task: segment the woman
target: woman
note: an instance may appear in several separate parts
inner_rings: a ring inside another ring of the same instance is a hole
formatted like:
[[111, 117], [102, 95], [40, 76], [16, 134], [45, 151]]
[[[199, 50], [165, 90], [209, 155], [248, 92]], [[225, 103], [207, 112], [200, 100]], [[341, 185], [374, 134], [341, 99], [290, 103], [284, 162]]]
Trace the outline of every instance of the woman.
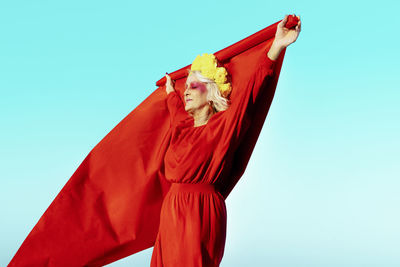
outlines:
[[159, 230], [153, 252], [151, 263], [151, 267], [162, 266], [166, 267], [173, 266], [219, 266], [223, 256], [226, 236], [226, 208], [224, 199], [220, 193], [215, 189], [215, 185], [223, 180], [229, 172], [232, 152], [236, 149], [247, 128], [249, 119], [251, 115], [250, 98], [257, 98], [258, 90], [261, 86], [259, 77], [266, 77], [272, 73], [274, 64], [281, 51], [292, 43], [296, 41], [301, 29], [301, 22], [293, 29], [284, 28], [288, 18], [287, 14], [284, 19], [278, 24], [274, 41], [263, 62], [254, 74], [247, 88], [241, 88], [240, 94], [230, 102], [224, 95], [225, 91], [221, 90], [221, 85], [200, 71], [194, 71], [193, 67], [186, 80], [183, 102], [175, 90], [170, 76], [166, 75], [167, 105], [172, 119], [171, 123], [172, 133], [171, 142], [164, 158], [165, 176], [172, 184], [170, 190], [164, 199], [161, 210]]

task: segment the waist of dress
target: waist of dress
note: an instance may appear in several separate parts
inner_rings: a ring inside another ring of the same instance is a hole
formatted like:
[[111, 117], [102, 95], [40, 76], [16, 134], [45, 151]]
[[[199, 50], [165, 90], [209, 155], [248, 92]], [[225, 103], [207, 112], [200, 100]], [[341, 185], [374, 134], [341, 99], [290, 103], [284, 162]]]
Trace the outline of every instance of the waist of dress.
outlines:
[[181, 191], [190, 192], [215, 192], [219, 193], [216, 189], [214, 185], [215, 184], [201, 183], [177, 183], [175, 182], [171, 184], [170, 191], [173, 192], [183, 192]]

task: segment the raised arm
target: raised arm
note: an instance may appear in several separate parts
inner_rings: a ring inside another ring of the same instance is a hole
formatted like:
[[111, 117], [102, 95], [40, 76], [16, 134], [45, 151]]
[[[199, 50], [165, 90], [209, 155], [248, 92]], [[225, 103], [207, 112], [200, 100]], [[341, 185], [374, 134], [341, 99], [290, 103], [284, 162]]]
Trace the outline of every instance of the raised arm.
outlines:
[[[277, 25], [277, 29], [274, 40], [268, 51], [263, 51], [260, 57], [255, 59], [251, 72], [248, 77], [242, 77], [241, 81], [236, 84], [236, 88], [232, 88], [237, 92], [232, 92], [231, 106], [226, 110], [224, 115], [225, 121], [225, 132], [228, 134], [232, 134], [233, 140], [238, 140], [250, 126], [255, 108], [261, 104], [261, 108], [269, 109], [267, 101], [262, 91], [268, 89], [267, 82], [272, 82], [275, 75], [275, 64], [279, 56], [280, 52], [292, 43], [296, 41], [301, 29], [301, 23], [299, 15], [298, 17], [299, 21], [297, 25], [294, 29], [289, 29], [284, 26], [289, 18], [287, 14], [284, 19]], [[263, 101], [258, 101], [259, 99]]]
[[175, 91], [173, 83], [169, 75], [167, 74], [166, 76], [167, 80], [166, 84], [166, 88], [167, 98], [166, 96], [167, 105], [171, 118], [171, 124], [173, 125], [186, 118], [187, 118], [188, 115], [186, 111], [183, 103], [180, 97], [176, 91]]

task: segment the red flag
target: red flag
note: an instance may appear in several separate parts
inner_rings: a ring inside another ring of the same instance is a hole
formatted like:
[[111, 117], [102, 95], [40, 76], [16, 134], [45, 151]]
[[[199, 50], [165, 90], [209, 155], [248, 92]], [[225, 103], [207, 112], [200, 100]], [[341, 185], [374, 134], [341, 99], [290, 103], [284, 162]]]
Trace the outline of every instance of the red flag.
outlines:
[[[153, 246], [157, 235], [161, 205], [170, 185], [163, 174], [163, 159], [171, 138], [170, 117], [166, 103], [165, 76], [155, 84], [158, 88], [109, 132], [89, 153], [31, 231], [11, 261], [8, 266], [102, 266]], [[233, 161], [229, 178], [216, 185], [225, 200], [245, 170], [265, 120], [274, 95], [285, 52], [285, 48], [275, 62], [273, 75], [267, 80], [261, 83], [256, 101], [252, 105], [251, 127], [247, 129], [239, 146], [233, 154]], [[214, 54], [232, 77], [232, 99], [239, 95], [236, 91], [248, 82], [248, 78], [257, 68], [260, 57], [265, 56], [273, 42], [278, 22]], [[190, 65], [169, 74], [176, 82], [175, 89], [182, 96], [184, 82]]]

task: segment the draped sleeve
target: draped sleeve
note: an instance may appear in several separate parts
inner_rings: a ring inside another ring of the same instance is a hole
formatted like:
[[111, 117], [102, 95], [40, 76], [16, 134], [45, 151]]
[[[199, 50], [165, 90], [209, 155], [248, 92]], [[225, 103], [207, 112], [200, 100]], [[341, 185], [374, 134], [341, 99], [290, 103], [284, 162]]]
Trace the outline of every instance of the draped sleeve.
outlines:
[[231, 142], [238, 143], [241, 138], [250, 126], [257, 101], [263, 93], [264, 83], [268, 83], [273, 76], [276, 60], [272, 60], [267, 56], [267, 52], [263, 52], [259, 58], [255, 61], [253, 70], [249, 75], [247, 79], [241, 81], [234, 85], [233, 89], [238, 91], [232, 92], [231, 103], [228, 109], [224, 111], [222, 115], [224, 122], [224, 131], [232, 137]]
[[173, 91], [169, 93], [168, 92], [166, 99], [167, 103], [167, 107], [170, 113], [171, 125], [175, 125], [188, 117], [188, 113], [185, 110], [184, 105], [177, 91]]

